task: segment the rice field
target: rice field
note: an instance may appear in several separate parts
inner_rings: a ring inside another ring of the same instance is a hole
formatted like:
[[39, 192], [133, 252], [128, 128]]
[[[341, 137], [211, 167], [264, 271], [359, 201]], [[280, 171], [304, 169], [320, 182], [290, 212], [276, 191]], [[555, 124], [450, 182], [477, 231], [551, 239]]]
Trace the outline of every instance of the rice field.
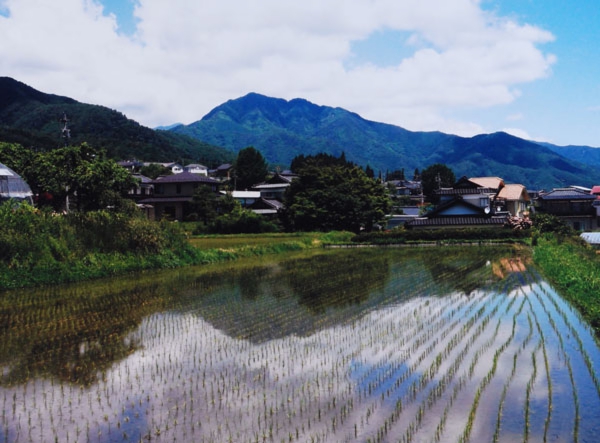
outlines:
[[215, 268], [210, 272], [190, 269], [84, 285], [0, 294], [0, 442], [118, 442], [123, 441], [202, 442], [596, 442], [600, 433], [600, 350], [588, 325], [533, 268], [527, 256], [502, 248], [444, 248], [428, 251], [375, 249], [323, 251], [242, 267]]

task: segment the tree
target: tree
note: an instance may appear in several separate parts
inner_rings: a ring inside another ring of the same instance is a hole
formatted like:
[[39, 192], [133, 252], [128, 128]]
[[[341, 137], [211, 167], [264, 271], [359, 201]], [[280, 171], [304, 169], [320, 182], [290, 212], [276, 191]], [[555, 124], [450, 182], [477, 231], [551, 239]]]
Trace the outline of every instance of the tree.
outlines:
[[268, 172], [267, 162], [259, 151], [253, 147], [248, 147], [239, 151], [237, 158], [234, 165], [234, 170], [236, 182], [236, 189], [241, 190], [247, 189], [256, 184], [264, 181], [267, 176]]
[[50, 204], [56, 209], [60, 209], [64, 204], [67, 198], [77, 197], [77, 209], [84, 210], [94, 210], [104, 208], [108, 206], [117, 207], [124, 207], [121, 201], [122, 197], [135, 185], [135, 181], [129, 172], [107, 157], [105, 151], [93, 149], [85, 143], [78, 146], [67, 146], [45, 152], [35, 152], [16, 145], [0, 145], [0, 160], [11, 156], [13, 164], [7, 164], [22, 176], [29, 185], [34, 193], [39, 197], [38, 204]]
[[143, 166], [140, 171], [140, 175], [141, 174], [152, 179], [156, 179], [158, 176], [165, 175], [172, 175], [172, 170], [160, 164], [156, 163], [151, 163], [151, 164]]
[[192, 211], [196, 213], [199, 219], [206, 225], [213, 221], [217, 217], [218, 213], [217, 214], [218, 197], [209, 186], [199, 186], [194, 192], [191, 203]]
[[390, 200], [384, 187], [376, 180], [369, 178], [363, 169], [340, 158], [338, 162], [331, 162], [329, 158], [307, 157], [298, 172], [299, 178], [293, 181], [287, 191], [285, 200], [286, 206], [282, 219], [288, 230], [318, 231], [343, 230], [358, 232], [362, 229], [371, 231], [375, 224], [383, 221], [390, 207]]
[[421, 181], [423, 193], [429, 201], [435, 204], [438, 199], [434, 193], [440, 188], [453, 186], [456, 180], [454, 172], [445, 164], [437, 163], [428, 167], [421, 172]]

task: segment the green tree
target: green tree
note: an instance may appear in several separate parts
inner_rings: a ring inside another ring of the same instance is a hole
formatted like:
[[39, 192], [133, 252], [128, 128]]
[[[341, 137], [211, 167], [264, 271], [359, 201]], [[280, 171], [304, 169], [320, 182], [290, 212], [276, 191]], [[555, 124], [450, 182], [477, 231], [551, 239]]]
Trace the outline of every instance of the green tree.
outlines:
[[236, 181], [236, 189], [241, 190], [247, 189], [256, 184], [264, 181], [267, 176], [268, 172], [267, 162], [259, 151], [253, 147], [248, 147], [239, 151], [237, 158], [234, 164], [234, 170]]
[[160, 164], [156, 163], [152, 163], [144, 166], [140, 169], [140, 174], [155, 180], [158, 176], [165, 175], [172, 175], [172, 170]]
[[199, 219], [203, 221], [205, 225], [213, 221], [217, 216], [218, 195], [208, 186], [199, 186], [194, 192], [191, 203], [192, 211], [196, 213]]
[[37, 152], [15, 145], [0, 144], [0, 160], [12, 168], [25, 179], [33, 191], [39, 198], [39, 204], [50, 204], [56, 209], [60, 209], [64, 204], [67, 198], [77, 197], [77, 208], [81, 210], [95, 210], [109, 206], [122, 208], [128, 206], [122, 202], [122, 197], [135, 185], [135, 181], [129, 172], [122, 168], [113, 160], [107, 158], [105, 151], [93, 149], [85, 143], [78, 146], [68, 146], [45, 152]]
[[435, 204], [438, 199], [435, 194], [438, 189], [444, 187], [452, 187], [456, 181], [455, 174], [446, 164], [437, 163], [428, 167], [421, 172], [421, 181], [423, 193], [429, 201]]
[[327, 159], [319, 159], [315, 157], [305, 159], [302, 167], [298, 170], [299, 178], [292, 182], [286, 194], [286, 209], [283, 215], [284, 224], [288, 230], [312, 231], [346, 230], [358, 233], [361, 229], [372, 230], [375, 224], [383, 221], [390, 207], [390, 201], [384, 186], [377, 181], [368, 177], [363, 169], [345, 161], [331, 162]]

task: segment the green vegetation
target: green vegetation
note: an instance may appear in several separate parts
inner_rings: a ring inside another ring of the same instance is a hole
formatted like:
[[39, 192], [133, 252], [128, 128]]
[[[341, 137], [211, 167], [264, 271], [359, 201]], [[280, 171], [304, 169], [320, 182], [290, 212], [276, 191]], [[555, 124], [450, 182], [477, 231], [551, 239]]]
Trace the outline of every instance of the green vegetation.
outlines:
[[377, 223], [382, 222], [391, 205], [386, 189], [379, 181], [368, 177], [364, 170], [350, 162], [347, 162], [343, 154], [338, 158], [326, 155], [303, 157], [292, 162], [292, 170], [300, 176], [293, 181], [287, 190], [283, 222], [288, 231], [315, 231], [345, 230], [357, 233], [362, 229], [370, 232]]
[[268, 172], [267, 162], [259, 151], [253, 147], [248, 147], [239, 151], [237, 158], [234, 165], [234, 174], [235, 188], [239, 190], [245, 190], [257, 184], [262, 182], [266, 179]]
[[575, 238], [556, 238], [549, 235], [539, 238], [535, 247], [533, 257], [535, 262], [542, 270], [545, 277], [577, 308], [593, 327], [598, 337], [600, 337], [600, 263], [599, 256], [591, 248]]
[[37, 150], [50, 150], [62, 145], [59, 120], [65, 113], [70, 121], [71, 133], [71, 144], [78, 145], [85, 142], [95, 148], [102, 148], [106, 150], [108, 157], [115, 159], [137, 158], [149, 161], [173, 161], [201, 163], [211, 167], [232, 161], [235, 155], [228, 150], [172, 132], [154, 130], [143, 126], [117, 111], [101, 106], [81, 103], [69, 98], [43, 93], [15, 80], [5, 77], [0, 77], [0, 141], [18, 143], [28, 148], [33, 147]]
[[[0, 289], [77, 281], [138, 271], [146, 269], [169, 268], [192, 264], [213, 263], [246, 257], [319, 247], [324, 243], [347, 242], [351, 234], [346, 233], [312, 234], [281, 237], [285, 240], [247, 246], [243, 237], [236, 237], [237, 245], [218, 246], [219, 242], [213, 239], [212, 248], [197, 248], [190, 242], [186, 233], [179, 223], [149, 221], [139, 214], [126, 214], [108, 211], [72, 212], [65, 215], [58, 215], [50, 211], [37, 209], [25, 204], [14, 206], [9, 202], [0, 205]], [[199, 239], [193, 239], [195, 245], [203, 242]]]
[[32, 151], [19, 145], [0, 142], [0, 161], [21, 175], [38, 198], [38, 206], [50, 206], [56, 210], [63, 210], [66, 200], [77, 195], [76, 204], [78, 210], [95, 210], [109, 206], [114, 207], [132, 206], [132, 201], [124, 201], [122, 197], [135, 185], [135, 180], [128, 171], [119, 166], [114, 160], [108, 158], [103, 150], [94, 149], [85, 143], [77, 146], [69, 146], [46, 151]]
[[514, 230], [507, 228], [498, 229], [484, 228], [451, 228], [424, 230], [408, 230], [401, 227], [388, 231], [380, 231], [368, 233], [362, 233], [352, 238], [352, 242], [363, 243], [370, 243], [383, 245], [388, 244], [404, 244], [428, 242], [461, 243], [459, 242], [485, 242], [494, 241], [527, 243], [532, 232], [525, 230]]

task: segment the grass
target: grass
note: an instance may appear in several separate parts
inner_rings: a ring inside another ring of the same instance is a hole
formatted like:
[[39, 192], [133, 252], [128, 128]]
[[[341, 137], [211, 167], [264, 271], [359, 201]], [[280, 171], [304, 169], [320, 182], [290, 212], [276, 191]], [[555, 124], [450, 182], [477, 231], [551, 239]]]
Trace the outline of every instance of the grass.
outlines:
[[554, 286], [558, 288], [561, 294], [573, 304], [593, 327], [597, 337], [600, 338], [600, 258], [591, 248], [583, 244], [577, 239], [566, 239], [562, 241], [549, 237], [539, 238], [534, 249], [533, 257], [534, 261], [541, 269], [544, 275]]

